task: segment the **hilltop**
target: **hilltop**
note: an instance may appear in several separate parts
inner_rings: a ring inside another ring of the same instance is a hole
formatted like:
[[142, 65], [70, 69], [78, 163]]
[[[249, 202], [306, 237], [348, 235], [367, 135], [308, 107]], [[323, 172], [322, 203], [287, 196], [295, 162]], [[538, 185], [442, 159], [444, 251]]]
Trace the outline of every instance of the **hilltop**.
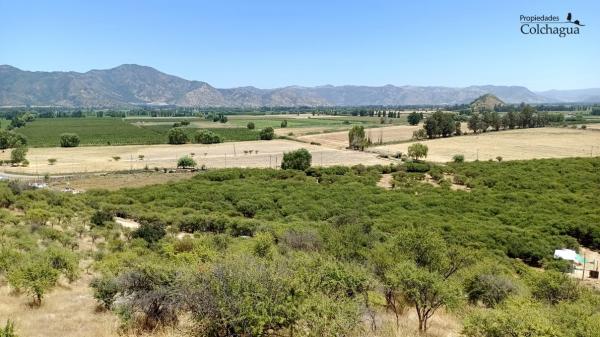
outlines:
[[469, 104], [469, 105], [477, 111], [482, 110], [493, 110], [497, 106], [502, 106], [506, 104], [500, 99], [496, 96], [492, 94], [486, 94], [479, 97]]

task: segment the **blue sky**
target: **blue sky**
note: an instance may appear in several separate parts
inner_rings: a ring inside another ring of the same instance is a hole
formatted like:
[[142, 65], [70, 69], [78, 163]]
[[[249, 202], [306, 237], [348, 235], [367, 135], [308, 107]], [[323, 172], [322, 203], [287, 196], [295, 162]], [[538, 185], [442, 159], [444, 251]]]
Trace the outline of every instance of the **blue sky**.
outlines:
[[[218, 88], [251, 85], [268, 88], [290, 85], [358, 84], [363, 85], [426, 85], [463, 86], [485, 84], [508, 85], [524, 85], [534, 90], [600, 87], [600, 0], [489, 1], [399, 1], [315, 1], [309, 0], [247, 1], [152, 1], [114, 0], [92, 1], [16, 1], [0, 0], [0, 64], [8, 64], [27, 70], [66, 70], [81, 71], [109, 68], [125, 63], [148, 65], [183, 78], [206, 81]], [[569, 11], [584, 24], [580, 35], [561, 38], [554, 36], [525, 36], [520, 33], [519, 15], [565, 15]]]

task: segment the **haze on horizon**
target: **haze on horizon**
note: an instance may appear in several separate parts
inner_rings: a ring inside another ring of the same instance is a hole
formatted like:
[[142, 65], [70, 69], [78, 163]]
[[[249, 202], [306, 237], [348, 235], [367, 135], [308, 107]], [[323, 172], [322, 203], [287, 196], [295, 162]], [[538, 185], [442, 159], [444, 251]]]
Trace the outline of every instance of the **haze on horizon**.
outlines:
[[[559, 0], [519, 2], [514, 0], [481, 3], [477, 1], [446, 2], [441, 0], [410, 3], [391, 1], [335, 1], [324, 3], [317, 1], [224, 1], [217, 3], [205, 1], [106, 1], [98, 3], [59, 0], [52, 2], [36, 1], [0, 2], [0, 63], [32, 71], [70, 71], [85, 72], [92, 69], [107, 69], [126, 63], [145, 65], [186, 79], [204, 81], [220, 88], [247, 86], [270, 88], [294, 85], [306, 86], [333, 85], [399, 85], [465, 87], [473, 85], [520, 85], [535, 91], [600, 87], [600, 65], [597, 57], [600, 53], [600, 2], [583, 0], [568, 4]], [[579, 36], [524, 36], [519, 31], [519, 15], [566, 15], [568, 11], [585, 24]]]

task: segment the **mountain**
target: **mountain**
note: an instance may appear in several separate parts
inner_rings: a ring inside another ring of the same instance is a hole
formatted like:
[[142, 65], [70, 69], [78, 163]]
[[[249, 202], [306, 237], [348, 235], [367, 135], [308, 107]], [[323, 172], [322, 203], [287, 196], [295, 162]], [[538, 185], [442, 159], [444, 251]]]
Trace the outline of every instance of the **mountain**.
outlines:
[[477, 111], [484, 109], [487, 110], [494, 110], [494, 107], [504, 105], [504, 102], [494, 95], [490, 94], [486, 94], [481, 96], [469, 104], [472, 107]]
[[552, 90], [540, 92], [537, 92], [537, 94], [555, 102], [565, 102], [596, 103], [600, 103], [600, 88], [593, 88], [591, 89], [563, 90]]
[[466, 104], [481, 96], [489, 93], [508, 103], [539, 103], [554, 102], [552, 96], [536, 94], [524, 87], [516, 86], [473, 86], [462, 88], [438, 87], [400, 86], [387, 85], [379, 87], [363, 86], [333, 86], [329, 85], [314, 87], [293, 86], [271, 89], [261, 89], [253, 87], [242, 87], [226, 89], [218, 89], [205, 82], [191, 81], [163, 73], [153, 68], [131, 64], [128, 64], [105, 70], [92, 70], [84, 73], [72, 72], [40, 72], [24, 71], [8, 65], [0, 65], [0, 106], [53, 106], [76, 107], [114, 107], [142, 105], [169, 105], [203, 107], [250, 107], [273, 106], [350, 106], [373, 105], [439, 105]]

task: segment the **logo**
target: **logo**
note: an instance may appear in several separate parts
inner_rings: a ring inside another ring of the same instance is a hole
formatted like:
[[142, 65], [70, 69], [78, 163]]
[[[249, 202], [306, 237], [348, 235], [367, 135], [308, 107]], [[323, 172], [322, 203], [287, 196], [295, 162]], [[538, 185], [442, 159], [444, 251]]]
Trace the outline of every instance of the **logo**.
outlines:
[[580, 28], [586, 26], [578, 19], [573, 20], [573, 14], [569, 12], [566, 16], [565, 22], [560, 20], [559, 16], [553, 15], [535, 15], [531, 16], [523, 15], [520, 16], [520, 23], [521, 25], [520, 30], [523, 35], [555, 35], [561, 38], [571, 35], [580, 35]]

